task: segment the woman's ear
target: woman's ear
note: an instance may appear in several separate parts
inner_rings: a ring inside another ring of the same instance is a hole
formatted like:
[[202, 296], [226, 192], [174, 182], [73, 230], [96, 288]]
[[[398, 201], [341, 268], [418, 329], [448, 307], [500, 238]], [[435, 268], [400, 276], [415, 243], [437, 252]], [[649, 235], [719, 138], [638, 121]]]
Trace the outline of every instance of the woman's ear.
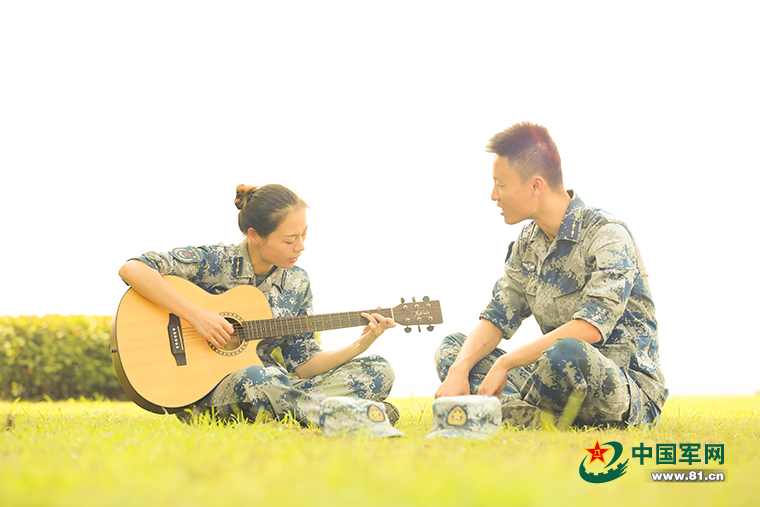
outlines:
[[247, 232], [247, 237], [248, 235], [249, 242], [257, 246], [261, 246], [262, 242], [263, 244], [263, 239], [253, 228], [249, 228]]

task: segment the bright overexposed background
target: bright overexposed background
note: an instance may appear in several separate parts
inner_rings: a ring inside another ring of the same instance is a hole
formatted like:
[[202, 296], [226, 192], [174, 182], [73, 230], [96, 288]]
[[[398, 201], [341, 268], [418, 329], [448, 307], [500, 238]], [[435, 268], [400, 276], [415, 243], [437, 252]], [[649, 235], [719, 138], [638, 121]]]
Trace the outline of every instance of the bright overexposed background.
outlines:
[[[742, 394], [760, 391], [757, 275], [758, 95], [757, 49], [760, 42], [750, 2], [494, 2], [412, 1], [359, 2], [27, 1], [0, 5], [0, 167], [2, 171], [0, 315], [60, 313], [112, 315], [126, 287], [116, 271], [131, 256], [183, 246], [240, 241], [233, 198], [236, 184], [284, 183], [310, 204], [307, 249], [299, 264], [310, 272], [317, 313], [363, 310], [427, 295], [442, 302], [444, 323], [431, 332], [390, 330], [370, 350], [390, 359], [398, 375], [393, 395], [431, 396], [437, 385], [432, 354], [446, 333], [472, 330], [502, 269], [505, 254], [520, 226], [505, 226], [491, 198], [491, 157], [483, 149], [490, 136], [523, 119], [540, 123], [551, 131], [562, 156], [566, 187], [575, 189], [588, 204], [604, 208], [629, 223], [643, 252], [657, 309], [663, 369], [672, 394]], [[358, 337], [359, 328], [323, 333], [325, 348], [338, 347]], [[532, 318], [504, 348], [509, 349], [539, 335]]]

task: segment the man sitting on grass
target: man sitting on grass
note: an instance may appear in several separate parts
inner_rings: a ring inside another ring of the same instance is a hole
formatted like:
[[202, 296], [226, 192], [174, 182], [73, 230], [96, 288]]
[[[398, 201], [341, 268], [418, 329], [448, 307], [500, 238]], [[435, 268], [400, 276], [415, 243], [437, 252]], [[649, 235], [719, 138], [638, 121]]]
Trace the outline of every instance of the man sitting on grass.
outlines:
[[[458, 333], [447, 336], [436, 353], [436, 366], [442, 383], [435, 397], [479, 394], [500, 397], [504, 423], [524, 427], [537, 425], [539, 409], [558, 418], [564, 413], [575, 426], [595, 425], [638, 426], [656, 423], [667, 396], [659, 360], [655, 311], [639, 249], [627, 225], [604, 211], [587, 206], [575, 192], [564, 190], [560, 158], [556, 145], [545, 128], [525, 121], [493, 136], [486, 149], [495, 155], [493, 166], [494, 187], [491, 197], [502, 211], [505, 223], [512, 225], [530, 219], [510, 248], [503, 276], [495, 285], [491, 302], [481, 314], [479, 323], [468, 336]], [[502, 339], [509, 339], [528, 316], [533, 314], [544, 335], [508, 353], [496, 348]]]

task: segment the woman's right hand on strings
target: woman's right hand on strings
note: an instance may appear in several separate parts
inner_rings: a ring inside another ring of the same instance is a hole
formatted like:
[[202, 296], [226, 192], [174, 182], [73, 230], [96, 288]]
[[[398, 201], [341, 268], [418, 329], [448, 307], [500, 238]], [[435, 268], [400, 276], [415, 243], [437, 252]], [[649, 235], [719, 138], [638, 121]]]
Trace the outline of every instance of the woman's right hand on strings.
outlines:
[[173, 289], [154, 268], [148, 266], [140, 260], [132, 259], [123, 265], [118, 272], [121, 278], [145, 298], [178, 315], [192, 325], [199, 334], [211, 344], [217, 347], [223, 347], [229, 340], [234, 330], [233, 326], [218, 313], [201, 308], [188, 300]]
[[198, 308], [188, 320], [198, 333], [211, 344], [219, 348], [223, 347], [230, 339], [230, 335], [234, 334], [234, 328], [230, 322], [225, 319], [218, 313], [200, 308]]

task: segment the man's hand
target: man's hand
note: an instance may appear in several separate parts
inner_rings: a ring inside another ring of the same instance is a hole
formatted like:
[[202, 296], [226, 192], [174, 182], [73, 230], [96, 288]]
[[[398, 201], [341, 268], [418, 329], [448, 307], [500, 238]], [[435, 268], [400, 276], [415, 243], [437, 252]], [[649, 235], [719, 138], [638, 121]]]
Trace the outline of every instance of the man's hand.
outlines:
[[453, 396], [470, 395], [469, 374], [473, 367], [482, 359], [494, 350], [503, 337], [502, 330], [491, 322], [485, 319], [481, 319], [473, 330], [467, 337], [457, 355], [456, 359], [450, 367], [445, 380], [436, 392], [435, 398]]
[[444, 397], [468, 395], [470, 394], [470, 386], [467, 376], [461, 376], [457, 375], [450, 370], [447, 377], [435, 393], [435, 398]]
[[494, 364], [486, 376], [479, 389], [478, 394], [481, 395], [494, 396], [498, 397], [507, 386], [509, 369], [503, 360], [506, 356], [501, 356]]

